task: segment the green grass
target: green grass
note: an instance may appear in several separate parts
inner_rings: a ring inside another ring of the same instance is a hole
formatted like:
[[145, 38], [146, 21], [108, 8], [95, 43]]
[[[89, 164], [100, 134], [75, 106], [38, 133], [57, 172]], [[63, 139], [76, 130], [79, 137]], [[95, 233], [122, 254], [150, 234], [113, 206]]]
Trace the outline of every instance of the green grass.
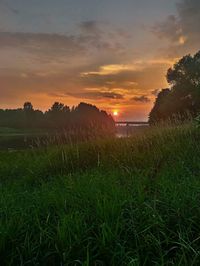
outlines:
[[6, 152], [0, 152], [0, 255], [1, 265], [170, 265], [200, 265], [200, 131], [191, 125], [179, 127], [154, 129], [143, 135], [125, 139], [113, 139], [82, 144], [30, 151]]

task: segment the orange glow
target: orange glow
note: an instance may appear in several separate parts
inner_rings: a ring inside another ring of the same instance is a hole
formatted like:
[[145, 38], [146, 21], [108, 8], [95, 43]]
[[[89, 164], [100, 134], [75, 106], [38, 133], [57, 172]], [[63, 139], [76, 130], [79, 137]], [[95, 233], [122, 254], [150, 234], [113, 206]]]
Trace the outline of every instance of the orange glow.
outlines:
[[119, 114], [117, 110], [116, 109], [114, 112], [113, 110], [113, 114], [116, 118]]

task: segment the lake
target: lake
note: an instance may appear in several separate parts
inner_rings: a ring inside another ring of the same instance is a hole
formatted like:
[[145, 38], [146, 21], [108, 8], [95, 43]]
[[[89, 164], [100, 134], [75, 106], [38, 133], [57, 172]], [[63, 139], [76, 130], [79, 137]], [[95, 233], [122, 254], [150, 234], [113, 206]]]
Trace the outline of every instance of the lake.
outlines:
[[[11, 151], [14, 150], [18, 150], [30, 148], [42, 147], [49, 146], [55, 144], [61, 144], [66, 143], [77, 142], [77, 139], [73, 135], [73, 131], [70, 136], [63, 133], [59, 134], [56, 132], [49, 132], [42, 130], [32, 130], [34, 131], [26, 130], [21, 130], [10, 128], [0, 128], [0, 150], [7, 150]], [[148, 129], [148, 125], [144, 125], [140, 124], [128, 125], [120, 124], [116, 126], [116, 137], [121, 138], [125, 137], [129, 137], [133, 135], [142, 133]], [[84, 141], [84, 139], [81, 140]]]

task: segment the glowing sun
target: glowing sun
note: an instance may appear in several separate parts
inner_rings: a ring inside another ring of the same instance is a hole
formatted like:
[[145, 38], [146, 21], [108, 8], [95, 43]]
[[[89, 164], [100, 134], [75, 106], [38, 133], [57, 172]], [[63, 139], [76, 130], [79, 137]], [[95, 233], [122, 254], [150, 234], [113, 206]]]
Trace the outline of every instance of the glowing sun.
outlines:
[[116, 110], [114, 111], [113, 112], [113, 116], [117, 117], [119, 114], [120, 113]]

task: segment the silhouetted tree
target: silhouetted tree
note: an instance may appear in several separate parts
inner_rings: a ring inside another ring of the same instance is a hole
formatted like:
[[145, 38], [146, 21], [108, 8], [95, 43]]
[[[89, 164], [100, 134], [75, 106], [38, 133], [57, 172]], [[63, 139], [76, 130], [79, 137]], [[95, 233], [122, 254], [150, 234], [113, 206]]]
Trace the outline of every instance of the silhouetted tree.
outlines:
[[166, 103], [167, 103], [167, 97], [169, 97], [170, 91], [170, 89], [166, 88], [168, 89], [162, 89], [159, 93], [156, 99], [154, 106], [151, 111], [149, 117], [149, 123], [152, 124], [156, 123], [156, 122], [166, 118], [167, 116], [168, 118], [169, 112], [168, 107]]
[[24, 120], [23, 118], [24, 122], [24, 126], [25, 128], [34, 127], [34, 121], [35, 123], [34, 115], [34, 111], [33, 106], [31, 102], [25, 102], [23, 106]]
[[24, 111], [33, 111], [33, 106], [31, 102], [25, 102], [24, 105]]
[[60, 132], [64, 132], [69, 133], [74, 137], [82, 139], [91, 138], [102, 136], [104, 137], [115, 133], [115, 124], [113, 118], [104, 111], [100, 111], [97, 107], [89, 104], [84, 103], [80, 103], [78, 106], [70, 108], [62, 103], [57, 102], [56, 101], [48, 111], [44, 113], [38, 110], [34, 110], [33, 106], [30, 102], [26, 102], [22, 109], [14, 109], [0, 110], [0, 126], [8, 127], [21, 128], [41, 128]]
[[113, 118], [110, 116], [104, 111], [100, 111], [96, 106], [89, 104], [81, 102], [72, 112], [72, 119], [74, 127], [75, 128], [80, 130], [80, 132], [84, 132], [88, 134], [88, 137], [98, 136], [103, 135], [101, 136], [111, 135], [115, 133], [115, 124]]
[[200, 51], [193, 56], [189, 55], [185, 56], [176, 63], [173, 67], [168, 70], [167, 75], [167, 80], [172, 89], [163, 90], [159, 93], [154, 106], [150, 113], [149, 118], [149, 123], [156, 123], [168, 119], [172, 119], [176, 116], [183, 120], [188, 117], [188, 113], [194, 117], [199, 113], [200, 109]]
[[47, 121], [49, 127], [56, 128], [66, 128], [66, 127], [69, 122], [70, 108], [62, 103], [56, 102], [52, 105], [52, 106], [45, 114]]

